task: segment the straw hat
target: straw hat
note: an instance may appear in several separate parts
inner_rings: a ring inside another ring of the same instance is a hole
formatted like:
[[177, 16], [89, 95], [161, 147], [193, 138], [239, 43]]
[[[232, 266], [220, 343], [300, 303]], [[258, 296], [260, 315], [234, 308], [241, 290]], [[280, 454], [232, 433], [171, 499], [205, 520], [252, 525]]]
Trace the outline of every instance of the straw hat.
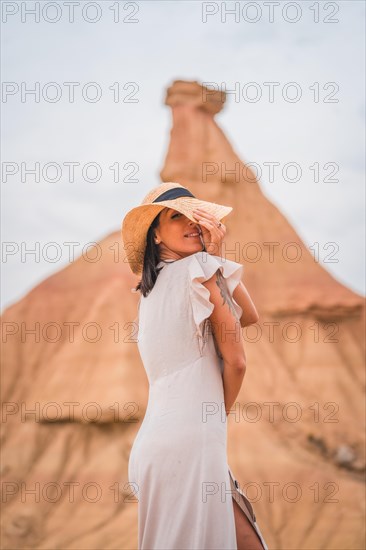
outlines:
[[193, 214], [193, 210], [198, 207], [202, 207], [209, 213], [215, 216], [218, 220], [222, 219], [232, 211], [232, 207], [201, 200], [197, 198], [185, 187], [178, 183], [172, 182], [167, 182], [159, 185], [151, 190], [145, 197], [140, 206], [135, 207], [126, 214], [122, 223], [122, 237], [124, 245], [124, 249], [127, 250], [127, 257], [131, 270], [136, 274], [142, 273], [143, 268], [147, 233], [151, 224], [156, 216], [165, 208], [170, 208], [178, 211], [183, 214], [192, 221], [198, 223]]

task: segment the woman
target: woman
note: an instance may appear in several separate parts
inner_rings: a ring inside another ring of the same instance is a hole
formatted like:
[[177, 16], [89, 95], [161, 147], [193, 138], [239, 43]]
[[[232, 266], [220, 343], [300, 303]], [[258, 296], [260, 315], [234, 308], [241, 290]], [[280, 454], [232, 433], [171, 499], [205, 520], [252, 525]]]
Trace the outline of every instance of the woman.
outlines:
[[138, 348], [149, 382], [149, 398], [145, 416], [131, 450], [128, 468], [129, 482], [135, 487], [138, 500], [138, 550], [268, 550], [256, 522], [253, 509], [227, 464], [227, 415], [235, 402], [245, 374], [246, 362], [240, 328], [256, 322], [258, 314], [241, 280], [243, 265], [221, 258], [221, 246], [226, 230], [221, 220], [232, 211], [231, 207], [199, 200], [186, 188], [177, 183], [164, 183], [150, 191], [141, 204], [127, 213], [122, 223], [122, 235], [131, 271], [143, 275], [135, 290], [140, 290]]

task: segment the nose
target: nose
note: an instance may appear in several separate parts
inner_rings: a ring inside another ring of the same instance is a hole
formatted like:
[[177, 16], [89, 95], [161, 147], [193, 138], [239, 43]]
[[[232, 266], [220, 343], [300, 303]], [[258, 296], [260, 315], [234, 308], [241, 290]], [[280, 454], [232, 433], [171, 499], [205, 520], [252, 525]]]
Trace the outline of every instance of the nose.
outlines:
[[195, 229], [199, 232], [200, 232], [200, 227], [199, 223], [196, 222], [189, 219], [188, 218], [190, 230]]

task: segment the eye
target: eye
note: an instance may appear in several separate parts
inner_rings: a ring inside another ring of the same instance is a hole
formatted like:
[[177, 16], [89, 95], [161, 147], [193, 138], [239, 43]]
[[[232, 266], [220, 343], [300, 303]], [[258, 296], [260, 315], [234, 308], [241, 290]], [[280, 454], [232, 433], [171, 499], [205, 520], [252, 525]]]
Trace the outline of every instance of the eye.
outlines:
[[177, 214], [172, 215], [172, 219], [176, 217], [176, 216], [180, 216], [182, 214], [179, 213], [175, 213]]

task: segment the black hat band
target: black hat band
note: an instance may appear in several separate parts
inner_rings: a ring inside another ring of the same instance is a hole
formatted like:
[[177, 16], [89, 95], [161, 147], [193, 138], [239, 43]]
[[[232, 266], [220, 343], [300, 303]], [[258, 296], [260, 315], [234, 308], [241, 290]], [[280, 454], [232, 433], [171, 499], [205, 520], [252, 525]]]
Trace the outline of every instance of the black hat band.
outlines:
[[167, 200], [171, 200], [180, 197], [184, 196], [196, 198], [188, 189], [182, 188], [174, 188], [168, 190], [152, 201], [153, 203], [160, 202]]

